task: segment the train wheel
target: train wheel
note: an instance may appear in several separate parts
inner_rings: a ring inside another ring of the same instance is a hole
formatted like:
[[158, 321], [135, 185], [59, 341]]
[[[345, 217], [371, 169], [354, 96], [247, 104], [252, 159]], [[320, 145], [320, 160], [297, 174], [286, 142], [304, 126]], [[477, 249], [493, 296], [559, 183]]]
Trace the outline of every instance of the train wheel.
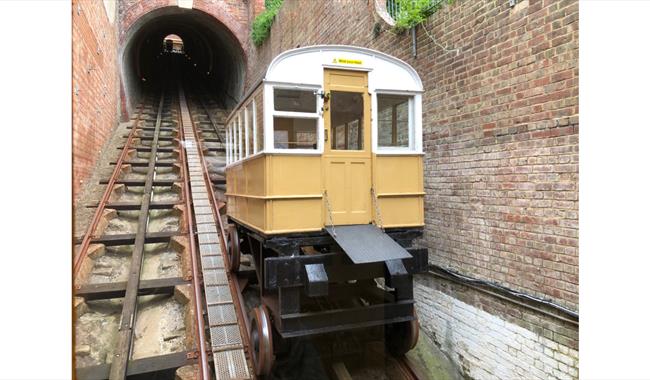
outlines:
[[228, 232], [228, 243], [227, 247], [228, 257], [228, 269], [232, 272], [236, 272], [239, 270], [240, 262], [240, 254], [241, 256], [240, 247], [240, 242], [237, 229], [235, 225], [230, 225]]
[[410, 321], [397, 323], [386, 326], [386, 332], [385, 341], [388, 351], [395, 356], [402, 356], [415, 347], [419, 337], [419, 324], [417, 315], [414, 308], [414, 319]]
[[250, 342], [252, 350], [253, 363], [255, 368], [256, 375], [261, 376], [270, 374], [274, 361], [272, 337], [272, 327], [267, 308], [264, 306], [259, 306], [250, 311], [251, 321]]

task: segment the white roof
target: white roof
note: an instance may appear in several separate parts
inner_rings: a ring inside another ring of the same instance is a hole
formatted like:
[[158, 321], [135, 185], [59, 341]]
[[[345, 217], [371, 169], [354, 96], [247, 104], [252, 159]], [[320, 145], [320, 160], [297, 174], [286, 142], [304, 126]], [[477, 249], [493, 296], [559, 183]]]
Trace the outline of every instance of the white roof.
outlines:
[[266, 73], [265, 82], [276, 82], [288, 84], [297, 84], [323, 86], [323, 68], [336, 68], [369, 71], [369, 91], [380, 90], [402, 91], [423, 92], [423, 86], [418, 74], [410, 65], [399, 59], [378, 51], [361, 47], [342, 45], [315, 45], [286, 51], [276, 56], [270, 64]]

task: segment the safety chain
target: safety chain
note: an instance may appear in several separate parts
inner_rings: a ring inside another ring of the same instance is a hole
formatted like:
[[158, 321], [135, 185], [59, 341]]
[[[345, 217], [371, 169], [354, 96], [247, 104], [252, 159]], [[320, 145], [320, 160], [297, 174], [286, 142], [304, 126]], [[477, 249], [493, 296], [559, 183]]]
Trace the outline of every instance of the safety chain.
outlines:
[[383, 222], [380, 210], [376, 193], [373, 187], [371, 187], [371, 193], [376, 216], [377, 216], [377, 221], [376, 219], [375, 223], [382, 231], [384, 231]]
[[336, 236], [335, 227], [334, 227], [332, 214], [330, 205], [326, 189], [323, 194], [327, 211], [330, 224], [330, 225], [332, 229], [332, 234], [335, 238]]

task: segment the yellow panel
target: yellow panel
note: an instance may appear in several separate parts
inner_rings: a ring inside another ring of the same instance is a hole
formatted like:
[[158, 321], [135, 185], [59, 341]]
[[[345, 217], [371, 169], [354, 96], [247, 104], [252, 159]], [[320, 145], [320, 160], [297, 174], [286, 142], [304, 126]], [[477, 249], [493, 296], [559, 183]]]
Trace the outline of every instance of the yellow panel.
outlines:
[[413, 226], [419, 226], [424, 225], [423, 214], [423, 196], [411, 196], [409, 197], [391, 197], [379, 198], [379, 205], [384, 227]]
[[375, 167], [375, 180], [376, 190], [378, 194], [414, 193], [423, 191], [423, 183], [422, 156], [376, 156]]
[[337, 87], [367, 87], [367, 73], [363, 72], [356, 71], [342, 70], [328, 70], [329, 78], [328, 83], [329, 81], [330, 88]]
[[259, 156], [243, 162], [246, 180], [246, 190], [243, 194], [261, 196], [265, 195], [265, 156]]
[[297, 195], [310, 195], [321, 194], [322, 190], [321, 177], [321, 156], [291, 155], [274, 155], [270, 156], [271, 164], [271, 172], [269, 176], [270, 184], [269, 195], [274, 196]]
[[268, 201], [272, 215], [272, 219], [269, 233], [274, 233], [297, 232], [311, 230], [318, 230], [322, 228], [322, 199], [293, 199], [291, 200], [272, 200]]
[[370, 182], [370, 177], [371, 173], [370, 168], [370, 159], [363, 160], [359, 159], [349, 161], [346, 179], [346, 194], [348, 197], [348, 211], [353, 214], [351, 223], [366, 223], [370, 221]]
[[346, 194], [346, 160], [331, 159], [325, 160], [327, 164], [326, 176], [328, 193], [328, 200], [330, 208], [334, 218], [334, 223], [338, 225], [339, 214], [346, 214], [347, 207], [345, 194]]

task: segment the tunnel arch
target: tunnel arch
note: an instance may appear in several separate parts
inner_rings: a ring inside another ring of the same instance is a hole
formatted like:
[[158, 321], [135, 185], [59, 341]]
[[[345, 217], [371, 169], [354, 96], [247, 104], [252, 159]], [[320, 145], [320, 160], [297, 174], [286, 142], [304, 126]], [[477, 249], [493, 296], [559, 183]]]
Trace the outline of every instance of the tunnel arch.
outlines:
[[165, 37], [171, 34], [177, 35], [183, 42], [184, 55], [183, 74], [191, 86], [207, 91], [226, 108], [232, 108], [242, 96], [246, 70], [246, 52], [239, 35], [239, 26], [234, 32], [226, 24], [233, 23], [230, 19], [223, 20], [200, 9], [187, 9], [174, 6], [155, 8], [131, 22], [123, 35], [119, 55], [123, 102], [130, 113], [141, 97], [145, 88], [158, 86], [163, 74], [159, 63], [163, 52], [162, 42]]

